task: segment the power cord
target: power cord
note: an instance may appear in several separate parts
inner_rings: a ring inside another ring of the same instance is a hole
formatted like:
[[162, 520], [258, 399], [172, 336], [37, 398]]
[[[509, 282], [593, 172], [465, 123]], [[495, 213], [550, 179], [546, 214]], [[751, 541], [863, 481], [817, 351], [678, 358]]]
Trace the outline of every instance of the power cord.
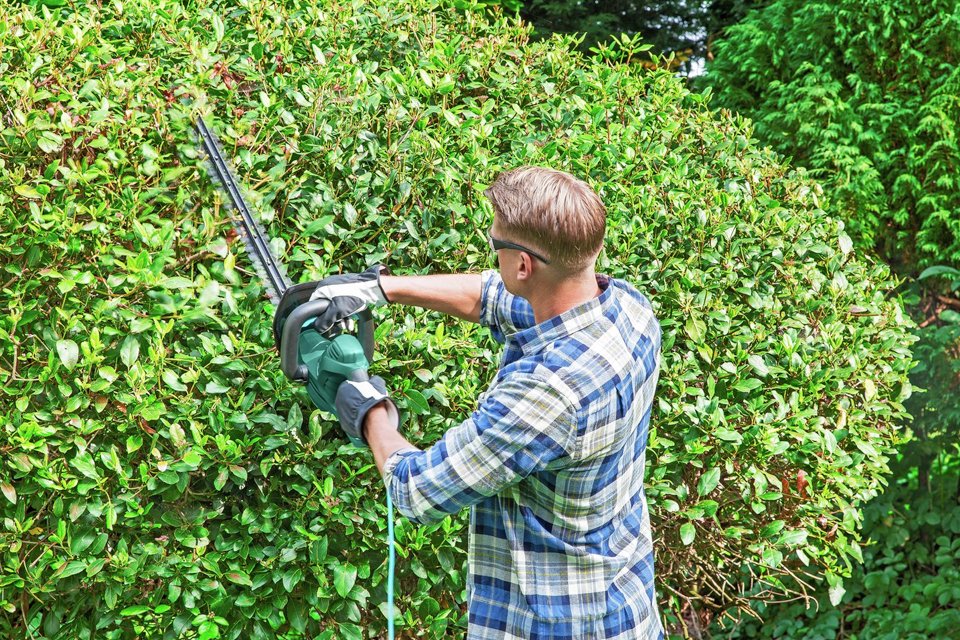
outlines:
[[387, 487], [386, 496], [388, 531], [388, 564], [387, 597], [388, 637], [389, 640], [394, 640], [395, 636], [394, 625], [394, 583], [395, 561], [395, 540], [392, 503], [390, 495], [389, 487]]

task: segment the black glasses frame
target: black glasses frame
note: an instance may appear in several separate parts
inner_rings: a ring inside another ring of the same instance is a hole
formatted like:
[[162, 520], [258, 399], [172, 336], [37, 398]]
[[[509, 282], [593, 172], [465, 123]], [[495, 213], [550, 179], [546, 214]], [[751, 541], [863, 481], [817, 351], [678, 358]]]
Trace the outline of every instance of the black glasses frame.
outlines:
[[545, 264], [549, 265], [551, 261], [540, 254], [522, 245], [507, 241], [495, 238], [489, 230], [487, 233], [488, 241], [490, 248], [495, 251], [501, 249], [509, 249], [523, 251], [536, 258]]

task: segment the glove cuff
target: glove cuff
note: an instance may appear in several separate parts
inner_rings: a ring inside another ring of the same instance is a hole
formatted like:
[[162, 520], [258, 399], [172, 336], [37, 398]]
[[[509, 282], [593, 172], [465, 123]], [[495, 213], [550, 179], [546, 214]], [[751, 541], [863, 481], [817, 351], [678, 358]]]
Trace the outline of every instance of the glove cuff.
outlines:
[[381, 264], [377, 264], [370, 268], [375, 271], [376, 277], [377, 285], [383, 302], [379, 304], [389, 304], [393, 302], [388, 297], [385, 290], [382, 285], [381, 278], [382, 275], [391, 275], [389, 268]]
[[396, 404], [388, 397], [377, 399], [371, 399], [371, 401], [359, 407], [357, 419], [352, 429], [347, 431], [348, 439], [355, 445], [361, 447], [369, 447], [365, 432], [365, 424], [367, 415], [369, 411], [382, 403], [386, 404], [386, 409], [391, 420], [399, 424], [399, 413]]

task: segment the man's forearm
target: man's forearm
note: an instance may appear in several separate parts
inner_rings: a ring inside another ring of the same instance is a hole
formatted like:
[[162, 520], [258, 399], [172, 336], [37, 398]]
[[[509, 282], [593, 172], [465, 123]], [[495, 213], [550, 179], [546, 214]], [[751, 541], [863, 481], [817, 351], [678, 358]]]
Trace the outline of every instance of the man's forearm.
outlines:
[[388, 300], [392, 303], [397, 303], [421, 307], [441, 312], [474, 322], [479, 322], [482, 287], [480, 274], [445, 274], [443, 275], [408, 276], [381, 276], [380, 283]]
[[397, 431], [396, 425], [392, 423], [383, 403], [370, 409], [365, 418], [363, 433], [372, 452], [377, 466], [381, 474], [388, 458], [395, 452], [402, 449], [416, 448]]

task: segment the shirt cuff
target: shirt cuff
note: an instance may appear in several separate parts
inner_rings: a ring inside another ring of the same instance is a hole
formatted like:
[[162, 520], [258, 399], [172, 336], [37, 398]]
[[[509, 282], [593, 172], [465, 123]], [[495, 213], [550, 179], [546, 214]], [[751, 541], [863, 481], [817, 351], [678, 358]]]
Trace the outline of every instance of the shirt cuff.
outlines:
[[482, 286], [481, 293], [480, 324], [486, 327], [499, 329], [499, 325], [497, 315], [497, 304], [502, 284], [502, 280], [498, 271], [494, 270], [486, 270], [481, 273], [481, 278]]
[[395, 467], [405, 455], [421, 451], [420, 449], [413, 447], [404, 447], [392, 453], [385, 462], [382, 474], [382, 477], [385, 483], [388, 487], [392, 478]]

